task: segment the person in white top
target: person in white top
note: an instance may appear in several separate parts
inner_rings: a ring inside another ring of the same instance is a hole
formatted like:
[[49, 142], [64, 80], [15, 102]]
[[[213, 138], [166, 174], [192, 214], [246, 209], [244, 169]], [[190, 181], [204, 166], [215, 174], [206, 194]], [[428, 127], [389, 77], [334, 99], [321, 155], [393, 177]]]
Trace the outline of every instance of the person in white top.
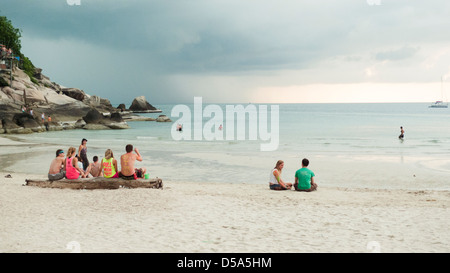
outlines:
[[278, 160], [275, 167], [271, 172], [269, 176], [269, 185], [270, 189], [275, 190], [287, 190], [291, 189], [292, 185], [292, 183], [288, 183], [284, 182], [281, 178], [281, 174], [282, 170], [284, 167], [284, 161], [280, 160]]

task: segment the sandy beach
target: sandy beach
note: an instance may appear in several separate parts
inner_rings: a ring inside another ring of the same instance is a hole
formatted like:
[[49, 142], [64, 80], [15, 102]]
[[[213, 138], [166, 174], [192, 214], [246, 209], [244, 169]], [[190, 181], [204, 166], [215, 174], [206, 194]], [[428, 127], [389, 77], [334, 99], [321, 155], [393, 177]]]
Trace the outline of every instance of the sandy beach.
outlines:
[[291, 191], [275, 192], [263, 185], [195, 183], [180, 183], [166, 180], [164, 189], [79, 190], [38, 188], [24, 185], [29, 175], [13, 173], [11, 178], [5, 178], [6, 173], [1, 173], [0, 183], [1, 197], [0, 252], [69, 252], [76, 250], [83, 252], [284, 252], [446, 252], [450, 251], [449, 216], [450, 193], [437, 191], [416, 191], [322, 188], [312, 193], [303, 193]]
[[[266, 184], [257, 185], [230, 183], [192, 183], [164, 180], [164, 189], [71, 190], [67, 189], [49, 189], [25, 186], [25, 178], [46, 178], [46, 175], [0, 172], [0, 252], [62, 253], [73, 252], [93, 253], [104, 252], [173, 252], [182, 253], [251, 252], [262, 253], [349, 252], [354, 253], [377, 252], [450, 252], [450, 235], [448, 228], [450, 221], [450, 191], [441, 191], [324, 187], [319, 185], [319, 190], [311, 193], [288, 191], [271, 191]], [[0, 137], [2, 149], [2, 160], [7, 160], [8, 147], [26, 147], [27, 144]]]

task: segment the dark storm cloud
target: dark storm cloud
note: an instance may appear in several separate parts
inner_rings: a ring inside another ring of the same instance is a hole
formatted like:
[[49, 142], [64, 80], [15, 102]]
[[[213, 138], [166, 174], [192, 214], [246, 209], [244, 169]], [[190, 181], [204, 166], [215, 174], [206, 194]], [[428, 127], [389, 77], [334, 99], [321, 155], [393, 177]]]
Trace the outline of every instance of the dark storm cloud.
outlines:
[[[96, 1], [80, 0], [81, 6], [69, 6], [65, 0], [29, 1], [6, 0], [5, 11], [24, 30], [24, 34], [45, 39], [72, 39], [116, 49], [145, 52], [144, 57], [150, 60], [161, 69], [174, 72], [187, 71], [191, 73], [209, 71], [239, 71], [287, 68], [301, 68], [323, 56], [345, 48], [339, 46], [354, 26], [348, 20], [334, 21], [326, 17], [332, 14], [330, 10], [342, 10], [344, 20], [345, 10], [335, 4], [299, 4], [295, 1], [278, 2], [270, 1], [110, 1]], [[359, 8], [367, 9], [366, 5], [358, 4]]]
[[[170, 99], [194, 94], [197, 89], [214, 90], [230, 82], [236, 90], [230, 90], [230, 94], [241, 96], [246, 90], [238, 90], [239, 85], [249, 89], [253, 86], [260, 86], [265, 80], [272, 85], [295, 85], [313, 83], [346, 83], [367, 81], [367, 75], [371, 75], [370, 81], [425, 81], [435, 78], [437, 73], [446, 73], [449, 65], [432, 55], [449, 44], [449, 37], [444, 34], [450, 27], [450, 3], [446, 1], [390, 0], [380, 0], [381, 5], [371, 5], [365, 0], [324, 1], [268, 0], [80, 0], [80, 6], [69, 6], [66, 0], [1, 0], [0, 13], [7, 16], [15, 26], [23, 30], [23, 40], [30, 43], [23, 46], [32, 59], [56, 80], [60, 79], [72, 86], [88, 86], [107, 96], [121, 92], [130, 85], [134, 86], [134, 90], [127, 90], [127, 94], [138, 95], [147, 89], [156, 90], [154, 96]], [[424, 74], [420, 67], [423, 63], [436, 70]], [[287, 77], [282, 74], [286, 71], [299, 71], [291, 74], [300, 76]], [[379, 64], [386, 60], [395, 61], [388, 64]], [[404, 73], [406, 68], [410, 69], [409, 73]], [[275, 82], [278, 75], [281, 82]]]

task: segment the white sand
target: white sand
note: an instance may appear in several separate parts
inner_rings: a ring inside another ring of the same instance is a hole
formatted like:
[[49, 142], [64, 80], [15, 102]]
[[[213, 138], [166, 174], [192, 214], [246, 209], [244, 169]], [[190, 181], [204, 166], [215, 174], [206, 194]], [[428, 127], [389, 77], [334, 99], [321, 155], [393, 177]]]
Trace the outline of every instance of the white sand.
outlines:
[[[270, 191], [267, 185], [234, 184], [224, 183], [185, 183], [164, 180], [164, 189], [73, 190], [65, 189], [48, 189], [24, 186], [26, 178], [45, 178], [45, 176], [16, 173], [11, 173], [12, 178], [6, 178], [4, 171], [0, 176], [0, 252], [70, 252], [74, 250], [84, 252], [306, 252], [450, 252], [450, 234], [448, 230], [450, 223], [450, 191], [381, 190], [320, 187], [317, 192], [307, 193], [291, 191]], [[12, 144], [4, 142], [0, 136], [0, 146]]]
[[373, 250], [384, 252], [450, 252], [450, 234], [448, 230], [450, 220], [450, 192], [445, 192], [320, 188], [317, 192], [305, 193], [291, 191], [275, 192], [262, 185], [193, 183], [181, 183], [166, 181], [164, 190], [150, 189], [88, 190], [46, 189], [23, 185], [28, 175], [13, 173], [13, 178], [4, 178], [5, 173], [1, 173], [0, 184], [0, 252], [71, 252], [67, 247], [71, 244], [78, 245], [81, 252], [369, 252]]

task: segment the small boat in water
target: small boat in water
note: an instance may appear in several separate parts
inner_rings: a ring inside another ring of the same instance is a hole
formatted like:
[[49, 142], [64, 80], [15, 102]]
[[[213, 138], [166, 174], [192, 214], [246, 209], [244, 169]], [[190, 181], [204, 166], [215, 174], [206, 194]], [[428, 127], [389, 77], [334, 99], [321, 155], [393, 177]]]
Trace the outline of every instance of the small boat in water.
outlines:
[[432, 108], [448, 108], [448, 103], [444, 103], [443, 101], [437, 101], [435, 102], [428, 107]]
[[[440, 100], [433, 103], [428, 107], [431, 108], [448, 108], [448, 103], [444, 103], [443, 100]], [[441, 78], [441, 95], [442, 99], [444, 98], [443, 81], [443, 75]]]

